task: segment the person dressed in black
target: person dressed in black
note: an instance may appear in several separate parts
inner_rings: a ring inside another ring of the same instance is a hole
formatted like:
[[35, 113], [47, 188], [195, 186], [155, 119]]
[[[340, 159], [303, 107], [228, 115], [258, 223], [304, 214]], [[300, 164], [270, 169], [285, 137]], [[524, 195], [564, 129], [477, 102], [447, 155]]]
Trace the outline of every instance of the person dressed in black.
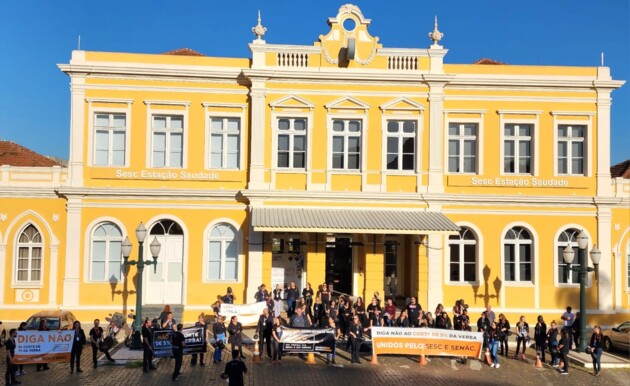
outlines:
[[569, 338], [569, 333], [566, 328], [561, 331], [561, 338], [559, 342], [558, 347], [559, 354], [563, 362], [563, 369], [560, 369], [560, 374], [564, 375], [568, 374], [569, 365], [568, 356], [570, 348], [571, 342]]
[[233, 349], [232, 356], [233, 360], [227, 363], [226, 364], [222, 377], [227, 377], [229, 386], [244, 386], [244, 379], [243, 375], [247, 372], [247, 367], [242, 361], [238, 360], [239, 352]]
[[290, 318], [295, 312], [296, 305], [296, 301], [299, 297], [299, 293], [295, 282], [291, 282], [286, 292], [287, 294], [287, 307], [288, 305], [287, 316]]
[[557, 326], [555, 321], [552, 321], [549, 328], [547, 332], [547, 346], [549, 349], [551, 357], [551, 360], [549, 364], [553, 366], [553, 367], [557, 367], [559, 358], [559, 354], [555, 354], [558, 344], [558, 339], [557, 341], [558, 331]]
[[142, 340], [143, 354], [143, 371], [146, 372], [158, 369], [153, 364], [152, 359], [153, 361], [153, 332], [151, 328], [152, 324], [148, 317], [143, 324], [142, 329], [142, 334], [143, 342]]
[[[191, 366], [195, 366], [197, 363], [198, 355], [199, 355], [199, 360], [200, 366], [205, 366], [204, 359], [204, 354], [202, 351], [200, 354], [196, 354], [192, 354], [191, 359]], [[195, 324], [195, 327], [205, 327], [206, 323], [203, 314], [199, 315], [198, 320]], [[205, 334], [203, 338], [204, 340], [204, 345], [207, 343], [205, 339]]]
[[272, 364], [280, 364], [282, 357], [281, 342], [282, 336], [284, 332], [284, 328], [282, 325], [282, 321], [280, 317], [274, 318], [274, 323], [272, 331], [273, 347], [273, 360]]
[[214, 352], [213, 357], [213, 363], [217, 363], [221, 362], [222, 358], [222, 350], [225, 348], [226, 336], [227, 331], [224, 323], [225, 319], [225, 316], [219, 316], [217, 321], [214, 323], [212, 331], [215, 342]]
[[5, 379], [6, 385], [11, 385], [20, 384], [21, 382], [17, 381], [16, 376], [17, 367], [14, 362], [14, 360], [16, 345], [15, 340], [17, 336], [17, 329], [11, 329], [9, 332], [9, 337], [5, 343], [6, 347], [6, 366]]
[[406, 309], [402, 309], [396, 321], [396, 327], [410, 327], [410, 325], [408, 316], [408, 312]]
[[384, 326], [384, 320], [382, 314], [381, 316], [381, 311], [380, 306], [379, 308], [375, 308], [373, 312], [370, 317], [370, 336], [372, 336], [372, 330], [371, 332], [372, 327], [380, 327]]
[[259, 336], [259, 352], [261, 359], [263, 352], [263, 346], [266, 345], [268, 358], [272, 358], [271, 349], [272, 332], [274, 323], [273, 318], [270, 314], [269, 309], [263, 309], [262, 315], [260, 315], [258, 323], [256, 328], [256, 332]]
[[422, 308], [417, 302], [416, 298], [412, 296], [409, 303], [406, 308], [410, 327], [419, 327]]
[[363, 340], [363, 333], [364, 329], [359, 317], [355, 315], [349, 329], [350, 341], [352, 353], [352, 358], [351, 362], [359, 364], [360, 362], [360, 351]]
[[242, 350], [242, 332], [243, 328], [241, 323], [237, 321], [237, 317], [235, 314], [232, 318], [227, 330], [229, 335], [228, 341], [231, 345], [232, 352], [237, 348], [241, 358], [244, 359], [245, 357]]
[[231, 287], [227, 287], [227, 292], [221, 299], [222, 302], [228, 304], [233, 304], [236, 299], [236, 298]]
[[256, 302], [267, 302], [267, 301], [269, 297], [269, 293], [267, 289], [265, 284], [261, 284], [261, 285], [255, 295], [255, 298]]
[[325, 311], [323, 312], [327, 312], [329, 310], [332, 299], [332, 295], [330, 291], [329, 290], [327, 282], [322, 284], [321, 296], [321, 300], [323, 307]]
[[180, 372], [182, 364], [185, 344], [185, 338], [182, 332], [183, 326], [181, 323], [176, 325], [176, 329], [171, 337], [172, 350], [175, 363], [174, 371], [172, 376], [172, 380], [176, 381], [181, 372]]
[[70, 362], [71, 374], [74, 373], [74, 365], [76, 362], [76, 369], [77, 373], [83, 372], [80, 367], [80, 364], [83, 346], [86, 344], [86, 337], [84, 332], [81, 327], [81, 324], [78, 320], [73, 323], [74, 336], [71, 351], [71, 355]]
[[536, 350], [538, 355], [540, 356], [543, 363], [545, 362], [545, 352], [547, 336], [547, 326], [544, 320], [542, 315], [538, 315], [537, 322], [535, 326], [534, 333], [534, 338]]
[[104, 336], [103, 329], [99, 326], [100, 320], [98, 319], [94, 319], [94, 326], [89, 332], [91, 347], [92, 345], [92, 354], [93, 364], [94, 368], [97, 368], [97, 353], [99, 350], [105, 354], [107, 358], [111, 362], [115, 361], [111, 356], [107, 348], [104, 344]]
[[594, 326], [594, 331], [591, 337], [589, 346], [591, 349], [591, 353], [594, 372], [593, 373], [594, 376], [598, 376], [601, 371], [601, 357], [603, 349], [603, 336], [601, 332], [601, 328], [598, 324]]
[[501, 313], [498, 319], [497, 328], [499, 332], [499, 337], [500, 351], [499, 355], [503, 355], [508, 356], [509, 347], [508, 347], [510, 328], [511, 328], [509, 322], [503, 313]]
[[314, 292], [312, 288], [310, 283], [307, 282], [305, 287], [302, 291], [302, 296], [304, 300], [304, 302], [306, 306], [306, 314], [310, 316], [313, 316], [312, 312], [313, 300]]
[[[18, 331], [26, 331], [27, 329], [27, 323], [25, 322], [21, 322], [17, 330]], [[24, 366], [20, 364], [20, 365], [16, 366], [18, 367], [18, 371], [17, 375], [25, 375], [26, 373], [24, 370]]]
[[[49, 331], [48, 323], [47, 319], [41, 319], [40, 322], [38, 330], [41, 331]], [[43, 370], [47, 370], [51, 369], [49, 368], [47, 363], [42, 363], [44, 364], [37, 364], [36, 366], [36, 370], [39, 371], [43, 369]]]

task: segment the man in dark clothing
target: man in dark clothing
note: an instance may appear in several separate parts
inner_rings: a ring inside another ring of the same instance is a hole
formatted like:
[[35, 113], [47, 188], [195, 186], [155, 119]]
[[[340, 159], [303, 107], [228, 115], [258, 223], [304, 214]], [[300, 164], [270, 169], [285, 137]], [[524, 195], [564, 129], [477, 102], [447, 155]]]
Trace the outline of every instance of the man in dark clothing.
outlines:
[[16, 346], [15, 339], [17, 336], [17, 329], [11, 329], [9, 333], [9, 339], [5, 342], [6, 348], [6, 368], [5, 377], [6, 385], [20, 384], [22, 382], [16, 381], [16, 375], [17, 367], [14, 363], [14, 359]]
[[247, 372], [247, 368], [243, 361], [238, 360], [239, 353], [236, 349], [232, 353], [233, 360], [227, 363], [225, 367], [224, 372], [221, 377], [227, 376], [229, 380], [228, 386], [244, 386], [244, 381], [243, 374]]
[[[191, 366], [196, 366], [198, 357], [199, 356], [200, 367], [201, 366], [205, 366], [204, 359], [204, 353], [202, 352], [198, 354], [192, 354], [191, 359]], [[198, 320], [195, 324], [195, 327], [205, 327], [206, 323], [205, 318], [203, 314], [199, 315]], [[205, 334], [206, 330], [204, 328], [204, 331], [203, 342], [205, 346], [207, 343]]]
[[359, 354], [363, 340], [363, 328], [358, 316], [354, 315], [352, 323], [349, 330], [349, 338], [351, 346], [352, 352], [352, 358], [351, 362], [359, 364], [360, 362], [360, 358]]
[[263, 345], [266, 343], [268, 357], [271, 358], [271, 338], [274, 321], [268, 309], [263, 309], [263, 313], [260, 317], [256, 329], [256, 333], [259, 334], [259, 349], [260, 357], [262, 358], [263, 349]]
[[107, 358], [111, 363], [115, 361], [111, 356], [107, 348], [103, 344], [104, 337], [103, 334], [103, 329], [99, 325], [101, 320], [97, 319], [94, 319], [94, 326], [89, 332], [91, 347], [92, 345], [92, 354], [93, 364], [94, 368], [97, 368], [97, 353], [99, 350], [105, 354]]
[[143, 340], [142, 344], [143, 348], [143, 371], [146, 372], [158, 369], [152, 364], [153, 356], [153, 349], [152, 345], [153, 341], [153, 335], [151, 327], [151, 321], [147, 318], [142, 328], [142, 336]]
[[255, 295], [255, 300], [258, 302], [266, 302], [269, 297], [269, 294], [266, 288], [266, 284], [262, 284], [259, 288]]
[[180, 374], [183, 359], [183, 355], [185, 344], [185, 338], [182, 332], [183, 326], [181, 323], [177, 325], [177, 331], [174, 332], [171, 338], [173, 356], [175, 360], [175, 366], [174, 371], [171, 379], [175, 382]]
[[408, 316], [409, 322], [410, 327], [419, 327], [419, 323], [420, 317], [422, 311], [422, 307], [418, 304], [415, 297], [411, 297], [410, 302], [411, 303], [407, 305]]
[[307, 319], [303, 312], [303, 310], [300, 306], [296, 308], [296, 312], [295, 314], [291, 316], [290, 322], [290, 326], [293, 327], [301, 327], [305, 328], [310, 326], [310, 324]]

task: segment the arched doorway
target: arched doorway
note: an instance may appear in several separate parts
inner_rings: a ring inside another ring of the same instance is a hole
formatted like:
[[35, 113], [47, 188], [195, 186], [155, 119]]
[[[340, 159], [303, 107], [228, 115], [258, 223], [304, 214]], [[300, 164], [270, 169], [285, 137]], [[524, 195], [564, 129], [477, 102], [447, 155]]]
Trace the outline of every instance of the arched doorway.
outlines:
[[[177, 222], [167, 219], [163, 219], [150, 226], [149, 236], [145, 242], [147, 247], [145, 251], [148, 251], [148, 244], [156, 237], [161, 244], [161, 248], [156, 269], [151, 266], [145, 268], [147, 287], [145, 297], [145, 303], [150, 304], [182, 304], [183, 253], [184, 241], [183, 231], [181, 227]], [[150, 257], [146, 252], [145, 259]]]

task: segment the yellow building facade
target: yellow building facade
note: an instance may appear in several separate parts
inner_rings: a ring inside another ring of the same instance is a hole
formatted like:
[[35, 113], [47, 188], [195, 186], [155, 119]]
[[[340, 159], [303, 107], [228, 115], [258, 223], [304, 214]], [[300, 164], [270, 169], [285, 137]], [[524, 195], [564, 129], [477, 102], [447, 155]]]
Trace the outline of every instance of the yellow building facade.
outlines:
[[145, 268], [143, 303], [149, 305], [182, 305], [184, 322], [192, 322], [231, 286], [240, 302], [251, 302], [258, 285], [331, 283], [337, 292], [370, 298], [374, 292], [387, 293], [386, 279], [393, 270], [398, 274], [398, 295], [417, 297], [424, 308], [431, 311], [441, 302], [448, 309], [459, 299], [465, 299], [475, 315], [488, 304], [514, 321], [521, 315], [557, 320], [567, 306], [579, 307], [579, 284], [562, 260], [562, 248], [574, 246], [577, 233], [582, 230], [589, 236], [588, 252], [596, 245], [602, 253], [597, 280], [589, 274], [587, 295], [588, 323], [611, 325], [630, 318], [630, 182], [610, 177], [610, 94], [625, 82], [611, 79], [608, 67], [562, 67], [444, 63], [447, 55], [436, 23], [429, 48], [387, 48], [368, 32], [370, 23], [356, 6], [346, 5], [327, 21], [330, 27], [312, 46], [267, 44], [259, 19], [249, 58], [205, 57], [187, 49], [160, 55], [74, 51], [70, 63], [58, 65], [70, 77], [71, 95], [70, 155], [67, 169], [41, 168], [33, 171], [4, 167], [0, 184], [3, 190], [0, 230], [0, 265], [4, 267], [0, 320], [19, 321], [40, 309], [69, 309], [84, 321], [135, 305], [135, 267], [123, 267], [120, 244], [127, 235], [134, 245], [131, 259], [138, 258], [135, 229], [141, 221], [149, 229], [144, 256], [149, 257], [148, 243], [156, 237], [162, 246], [156, 270]]

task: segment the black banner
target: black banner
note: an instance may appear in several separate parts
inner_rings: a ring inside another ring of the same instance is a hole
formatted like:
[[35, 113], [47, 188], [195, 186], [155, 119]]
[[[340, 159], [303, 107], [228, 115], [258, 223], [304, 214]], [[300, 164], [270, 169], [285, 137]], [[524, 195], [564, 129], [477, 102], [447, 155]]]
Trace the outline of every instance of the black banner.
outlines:
[[[206, 330], [205, 326], [196, 327], [194, 326], [181, 329], [185, 339], [184, 355], [203, 353], [207, 352], [206, 335]], [[172, 348], [171, 337], [175, 331], [171, 330], [153, 330], [153, 339], [154, 357], [169, 357], [173, 355]]]
[[321, 329], [299, 328], [284, 328], [281, 340], [281, 348], [284, 353], [332, 353], [335, 345], [334, 329]]

